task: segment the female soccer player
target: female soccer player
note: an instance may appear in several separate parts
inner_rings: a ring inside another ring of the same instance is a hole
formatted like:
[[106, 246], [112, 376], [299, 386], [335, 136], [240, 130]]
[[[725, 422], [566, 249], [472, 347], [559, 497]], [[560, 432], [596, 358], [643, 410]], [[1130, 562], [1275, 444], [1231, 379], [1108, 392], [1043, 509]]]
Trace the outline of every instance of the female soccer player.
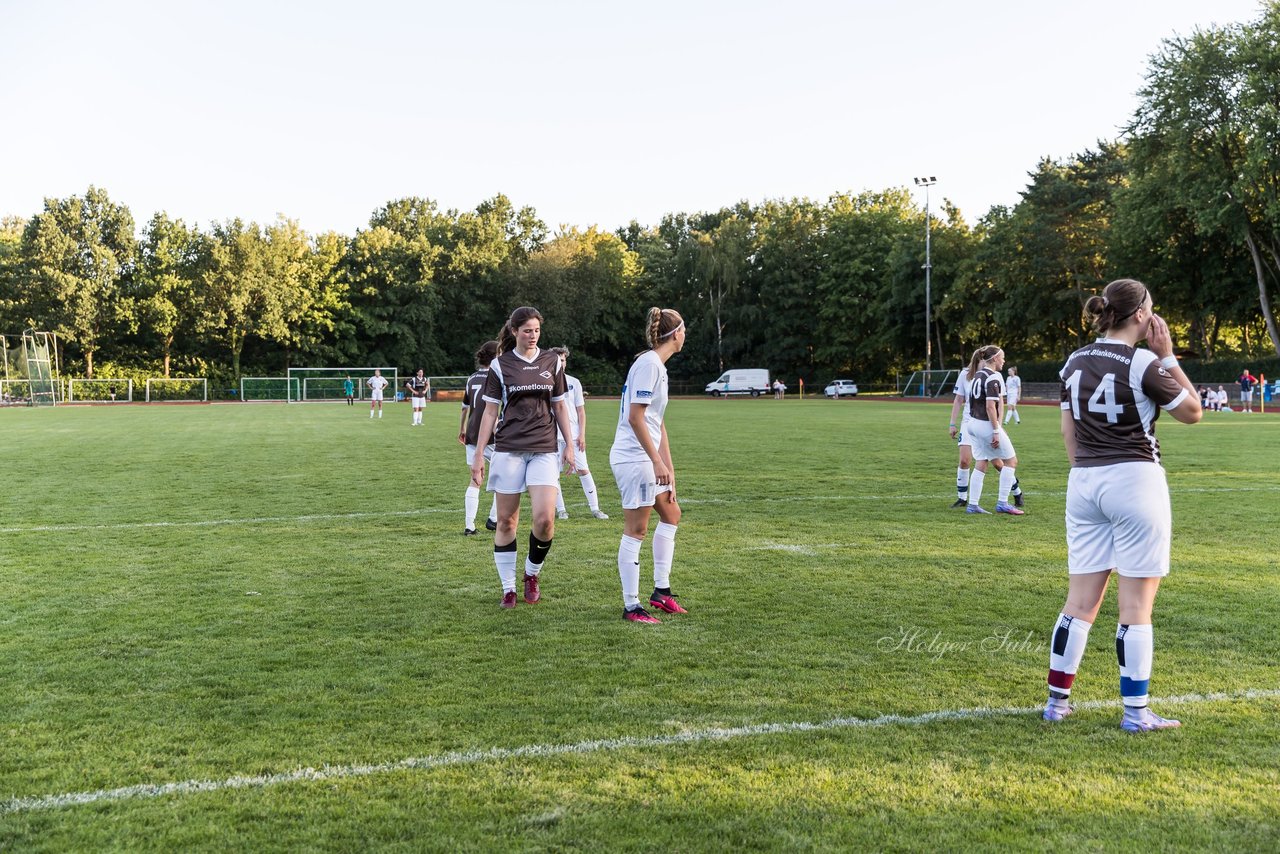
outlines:
[[1011, 366], [1008, 370], [1008, 376], [1006, 380], [1006, 393], [1007, 409], [1004, 419], [1006, 426], [1012, 418], [1016, 424], [1020, 424], [1020, 416], [1017, 409], [1021, 390], [1021, 380], [1017, 375], [1017, 368]]
[[423, 422], [424, 409], [430, 392], [430, 385], [424, 373], [424, 369], [419, 368], [414, 375], [405, 382], [405, 390], [409, 393], [412, 404], [412, 417], [411, 426], [421, 426]]
[[[488, 376], [489, 366], [498, 353], [498, 341], [486, 341], [475, 354], [476, 370], [467, 380], [464, 387], [460, 428], [458, 439], [466, 448], [466, 463], [469, 470], [474, 466], [479, 430], [485, 408], [481, 396]], [[475, 520], [479, 505], [479, 486], [469, 480], [464, 499], [465, 517], [464, 536], [476, 536]], [[497, 497], [496, 492], [486, 520], [486, 527], [490, 530], [496, 530]], [[487, 449], [492, 456], [492, 446]]]
[[1004, 350], [994, 345], [988, 345], [975, 350], [968, 369], [971, 378], [968, 395], [969, 417], [967, 424], [972, 452], [977, 462], [970, 480], [967, 513], [986, 514], [980, 503], [986, 471], [991, 460], [1000, 460], [998, 498], [995, 511], [1015, 516], [1024, 515], [1022, 510], [1008, 503], [1008, 498], [1016, 479], [1017, 459], [1011, 441], [1001, 427], [1004, 384], [1000, 371], [1005, 361]]
[[[970, 385], [970, 373], [968, 367], [961, 369], [955, 386], [953, 406], [950, 417], [949, 434], [952, 439], [957, 441], [959, 457], [956, 478], [957, 500], [950, 506], [954, 508], [967, 507], [969, 503], [969, 489], [971, 477], [971, 469], [974, 462], [970, 437], [966, 428], [970, 419], [968, 401]], [[1019, 480], [1015, 477], [1012, 489], [1012, 494], [1015, 506], [1021, 508], [1024, 503], [1023, 493]], [[1004, 465], [1001, 460], [994, 460], [995, 465], [998, 470]]]
[[[556, 347], [550, 350], [559, 356], [561, 368], [564, 372], [568, 396], [566, 401], [570, 419], [570, 432], [574, 438], [575, 445], [574, 466], [567, 466], [562, 470], [578, 476], [591, 513], [597, 519], [606, 520], [610, 517], [600, 509], [596, 484], [588, 466], [586, 455], [586, 423], [585, 402], [581, 384], [577, 378], [567, 374], [568, 348]], [[569, 519], [561, 487], [557, 493], [556, 505], [557, 519]], [[558, 453], [563, 456], [564, 447], [561, 441]]]
[[[1073, 711], [1067, 700], [1111, 574], [1118, 574], [1119, 623], [1116, 637], [1124, 731], [1141, 732], [1180, 726], [1180, 722], [1160, 717], [1146, 707], [1153, 656], [1152, 608], [1161, 578], [1169, 572], [1171, 528], [1170, 498], [1153, 426], [1162, 408], [1183, 424], [1199, 422], [1202, 411], [1197, 393], [1173, 355], [1172, 340], [1165, 321], [1153, 313], [1151, 293], [1140, 281], [1121, 278], [1087, 301], [1084, 310], [1101, 338], [1071, 354], [1061, 371], [1061, 424], [1070, 469], [1066, 505], [1069, 590], [1052, 637], [1045, 721], [1060, 721]], [[1145, 337], [1150, 349], [1137, 349], [1137, 343]]]
[[374, 375], [366, 380], [366, 384], [371, 390], [371, 402], [370, 419], [374, 418], [375, 412], [379, 420], [382, 416], [382, 412], [383, 390], [388, 386], [389, 382], [386, 378], [382, 376], [380, 369], [375, 369]]
[[497, 494], [498, 520], [494, 543], [494, 559], [503, 589], [502, 608], [516, 607], [516, 534], [522, 492], [529, 491], [533, 517], [523, 578], [523, 592], [526, 603], [535, 603], [540, 599], [539, 576], [554, 536], [555, 499], [558, 486], [557, 429], [566, 440], [565, 463], [572, 466], [574, 450], [569, 432], [565, 380], [558, 355], [538, 348], [542, 317], [535, 307], [519, 307], [512, 314], [499, 335], [499, 355], [491, 362], [482, 397], [486, 405], [479, 430], [472, 467], [472, 484], [480, 486], [484, 473], [485, 450], [492, 436], [494, 449], [490, 463], [488, 490]]
[[654, 590], [648, 601], [651, 606], [668, 613], [687, 614], [670, 589], [670, 577], [677, 527], [682, 514], [676, 499], [674, 470], [664, 418], [669, 395], [665, 362], [683, 347], [686, 335], [684, 322], [676, 310], [653, 307], [648, 312], [645, 339], [651, 349], [639, 355], [631, 366], [622, 393], [620, 416], [610, 456], [612, 470], [621, 494], [624, 511], [624, 531], [617, 556], [624, 603], [623, 619], [644, 623], [660, 623], [639, 604], [639, 556], [648, 528], [651, 511], [656, 505], [660, 521], [653, 535]]

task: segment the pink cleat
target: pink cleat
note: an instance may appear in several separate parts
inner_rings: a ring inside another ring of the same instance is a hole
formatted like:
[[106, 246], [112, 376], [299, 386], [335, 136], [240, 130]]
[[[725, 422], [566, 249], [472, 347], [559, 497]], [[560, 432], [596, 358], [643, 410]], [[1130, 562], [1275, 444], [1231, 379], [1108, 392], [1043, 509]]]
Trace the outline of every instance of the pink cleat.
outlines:
[[998, 515], [1000, 513], [1017, 516], [1025, 515], [1024, 511], [1006, 502], [1002, 502], [996, 504], [995, 511]]

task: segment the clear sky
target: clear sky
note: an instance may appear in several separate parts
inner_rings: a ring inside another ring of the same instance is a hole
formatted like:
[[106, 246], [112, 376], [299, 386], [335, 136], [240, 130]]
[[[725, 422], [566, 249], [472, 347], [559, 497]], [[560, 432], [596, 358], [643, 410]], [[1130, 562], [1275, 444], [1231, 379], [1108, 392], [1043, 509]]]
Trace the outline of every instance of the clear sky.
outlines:
[[432, 197], [443, 208], [469, 209], [499, 192], [535, 209], [548, 225], [619, 227], [632, 219], [655, 224], [665, 212], [714, 210], [737, 202], [905, 186], [918, 174], [938, 177], [931, 204], [948, 197], [972, 221], [996, 204], [1014, 204], [1039, 158], [1065, 158], [1116, 136], [1132, 113], [1148, 60], [1163, 39], [1201, 27], [1257, 19], [1257, 0], [1110, 0], [957, 2], [944, 0], [658, 0], [618, 3], [607, 0], [217, 0], [0, 0], [0, 214], [33, 215], [47, 196], [64, 197], [97, 184], [131, 209], [140, 227], [157, 209], [201, 226], [233, 216], [265, 223], [284, 213], [312, 233], [334, 230], [353, 235], [385, 201], [408, 196]]

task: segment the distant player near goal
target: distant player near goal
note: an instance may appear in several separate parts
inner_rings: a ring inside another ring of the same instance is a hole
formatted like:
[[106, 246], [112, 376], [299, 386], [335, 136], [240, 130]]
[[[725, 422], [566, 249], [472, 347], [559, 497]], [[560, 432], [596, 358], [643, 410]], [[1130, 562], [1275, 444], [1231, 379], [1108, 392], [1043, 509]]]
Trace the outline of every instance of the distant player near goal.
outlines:
[[375, 410], [379, 420], [382, 416], [383, 391], [389, 383], [387, 379], [381, 375], [381, 369], [375, 369], [374, 375], [365, 381], [371, 392], [371, 403], [370, 418], [374, 418]]
[[642, 607], [639, 600], [639, 557], [652, 511], [656, 506], [660, 520], [654, 533], [653, 545], [654, 589], [648, 604], [670, 614], [687, 613], [669, 588], [677, 528], [682, 513], [675, 497], [675, 475], [664, 418], [668, 399], [667, 360], [683, 348], [686, 333], [684, 321], [676, 310], [653, 307], [649, 310], [644, 338], [651, 348], [638, 356], [629, 370], [623, 390], [618, 424], [610, 456], [611, 467], [621, 495], [625, 521], [617, 558], [624, 605], [623, 619], [644, 624], [661, 622]]
[[[592, 515], [597, 519], [606, 520], [610, 517], [600, 509], [597, 489], [593, 476], [589, 470], [586, 455], [586, 426], [585, 403], [581, 382], [577, 378], [567, 374], [568, 348], [556, 347], [550, 350], [559, 356], [561, 367], [564, 372], [569, 396], [567, 400], [571, 432], [575, 442], [574, 467], [565, 467], [564, 471], [578, 476]], [[561, 487], [557, 494], [557, 518], [569, 519]], [[559, 442], [559, 455], [564, 456], [564, 439]]]
[[355, 384], [351, 377], [348, 375], [345, 380], [344, 385], [344, 393], [349, 406], [354, 406], [355, 390]]
[[430, 383], [425, 377], [424, 370], [419, 368], [414, 376], [410, 377], [405, 384], [406, 390], [410, 396], [412, 407], [412, 419], [411, 426], [421, 426], [423, 422], [423, 417], [425, 406], [430, 390]]
[[[489, 366], [498, 353], [498, 342], [490, 340], [484, 343], [475, 354], [477, 370], [465, 381], [458, 440], [465, 446], [468, 470], [472, 467], [475, 460], [477, 439], [485, 407], [482, 395], [489, 371]], [[480, 487], [469, 480], [464, 499], [465, 515], [464, 535], [473, 536], [477, 534], [475, 523], [479, 505]], [[495, 492], [486, 521], [486, 528], [492, 531], [497, 529], [497, 496]], [[486, 460], [492, 456], [492, 444], [486, 450]]]

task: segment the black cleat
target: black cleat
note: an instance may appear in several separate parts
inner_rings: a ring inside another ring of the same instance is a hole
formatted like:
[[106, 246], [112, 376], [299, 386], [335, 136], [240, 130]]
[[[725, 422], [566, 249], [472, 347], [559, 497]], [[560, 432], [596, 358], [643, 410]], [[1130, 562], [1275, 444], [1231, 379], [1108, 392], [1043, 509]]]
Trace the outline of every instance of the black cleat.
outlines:
[[464, 528], [464, 536], [476, 536], [479, 532], [475, 529], [471, 528]]
[[951, 506], [951, 508], [962, 508], [967, 506], [967, 498], [958, 498]]
[[497, 527], [497, 521], [492, 519], [487, 518], [485, 524], [486, 529], [492, 531], [496, 531]]
[[1020, 508], [1024, 506], [1024, 496], [1021, 492], [1013, 496], [1013, 501], [1015, 506]]

